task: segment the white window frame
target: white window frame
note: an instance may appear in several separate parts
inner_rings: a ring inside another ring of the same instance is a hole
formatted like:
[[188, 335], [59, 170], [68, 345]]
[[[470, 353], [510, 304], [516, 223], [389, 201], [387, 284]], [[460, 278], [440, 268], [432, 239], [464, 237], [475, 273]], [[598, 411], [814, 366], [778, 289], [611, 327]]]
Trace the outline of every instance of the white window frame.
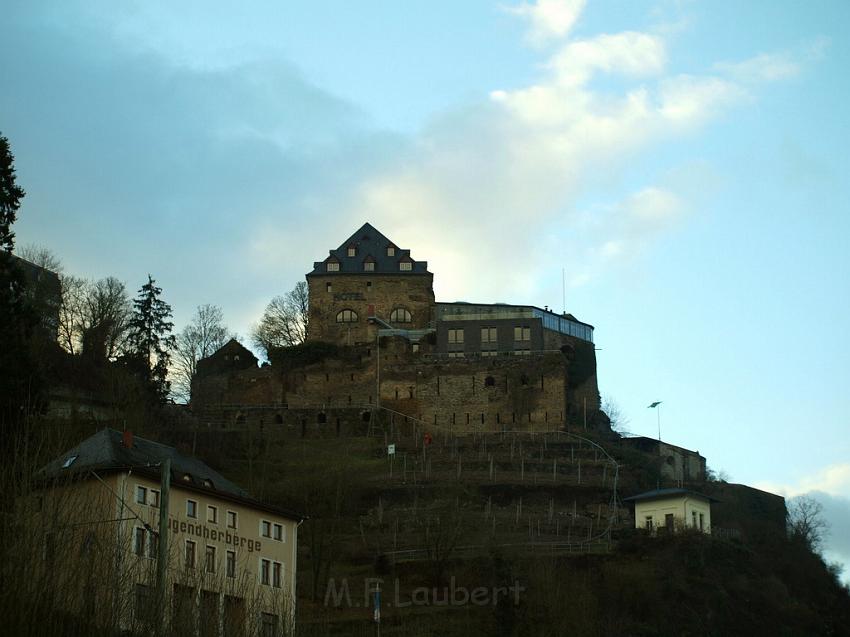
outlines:
[[[259, 523], [259, 536], [266, 538], [271, 538], [272, 529], [272, 525], [271, 521], [265, 519], [261, 519]], [[264, 532], [267, 527], [268, 533]]]
[[498, 339], [498, 332], [496, 327], [487, 326], [481, 328], [481, 342], [489, 344], [492, 343], [497, 343]]
[[286, 542], [286, 528], [284, 524], [274, 523], [272, 531], [272, 539], [281, 542]]
[[326, 265], [326, 271], [329, 272], [339, 272], [340, 270], [340, 264], [337, 262], [327, 262]]
[[350, 257], [355, 257], [357, 253], [357, 250], [355, 246], [348, 246], [347, 249], [347, 256]]
[[400, 261], [399, 264], [399, 271], [412, 271], [413, 267], [413, 263], [410, 261]]
[[393, 246], [388, 246], [387, 249], [387, 256], [391, 256], [389, 257], [395, 256], [395, 251], [397, 249]]

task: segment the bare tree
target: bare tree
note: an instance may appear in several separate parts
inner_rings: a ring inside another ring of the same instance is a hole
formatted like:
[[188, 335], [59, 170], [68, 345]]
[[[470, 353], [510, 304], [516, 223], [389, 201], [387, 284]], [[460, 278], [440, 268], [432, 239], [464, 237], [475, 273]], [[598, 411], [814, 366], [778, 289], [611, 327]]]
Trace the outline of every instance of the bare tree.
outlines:
[[16, 252], [18, 256], [38, 266], [59, 274], [63, 273], [63, 267], [60, 260], [50, 249], [38, 244], [31, 243], [24, 246]]
[[829, 525], [823, 517], [823, 508], [822, 504], [810, 496], [804, 495], [792, 499], [788, 508], [788, 532], [791, 539], [803, 542], [812, 552], [819, 552], [829, 532]]
[[303, 281], [297, 283], [293, 289], [284, 295], [274, 297], [265, 310], [259, 324], [254, 327], [251, 332], [252, 343], [264, 351], [268, 355], [269, 349], [292, 346], [302, 343], [306, 339], [308, 324], [309, 301], [307, 284]]
[[70, 353], [77, 354], [84, 350], [100, 358], [113, 359], [122, 353], [126, 342], [132, 308], [124, 283], [113, 277], [107, 277], [93, 283], [81, 278], [63, 274], [61, 278], [62, 296], [59, 311], [58, 339], [61, 346]]
[[613, 431], [624, 436], [632, 435], [626, 428], [629, 422], [628, 418], [622, 411], [614, 399], [607, 395], [602, 398], [601, 410], [607, 415], [610, 422], [610, 426]]
[[175, 354], [174, 377], [174, 394], [179, 398], [186, 400], [190, 397], [192, 379], [196, 372], [198, 361], [209, 356], [221, 347], [228, 339], [228, 330], [224, 323], [222, 309], [216, 305], [206, 304], [198, 307], [190, 323], [186, 325], [177, 337], [177, 348]]

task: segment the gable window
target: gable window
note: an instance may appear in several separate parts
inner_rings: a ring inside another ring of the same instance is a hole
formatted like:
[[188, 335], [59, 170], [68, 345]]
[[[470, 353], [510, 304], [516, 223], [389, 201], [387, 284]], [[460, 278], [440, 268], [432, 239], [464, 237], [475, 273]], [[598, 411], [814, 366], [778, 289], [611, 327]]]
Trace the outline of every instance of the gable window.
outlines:
[[460, 344], [464, 343], [464, 332], [463, 328], [459, 328], [455, 329], [448, 329], [448, 343], [453, 344]]
[[340, 264], [337, 262], [327, 262], [326, 265], [326, 271], [329, 272], [338, 272], [340, 269]]
[[354, 246], [348, 246], [347, 251], [347, 256], [350, 257], [355, 257], [356, 255], [356, 247]]
[[339, 312], [336, 317], [336, 322], [341, 323], [352, 323], [358, 321], [358, 316], [354, 310], [346, 309]]
[[409, 323], [413, 320], [411, 314], [406, 308], [397, 308], [392, 311], [390, 317], [390, 321], [396, 323]]
[[412, 271], [412, 262], [408, 261], [403, 261], [399, 263], [399, 270], [402, 271]]
[[395, 256], [395, 252], [396, 250], [395, 246], [391, 245], [390, 244], [387, 248], [387, 256], [391, 256], [389, 257]]

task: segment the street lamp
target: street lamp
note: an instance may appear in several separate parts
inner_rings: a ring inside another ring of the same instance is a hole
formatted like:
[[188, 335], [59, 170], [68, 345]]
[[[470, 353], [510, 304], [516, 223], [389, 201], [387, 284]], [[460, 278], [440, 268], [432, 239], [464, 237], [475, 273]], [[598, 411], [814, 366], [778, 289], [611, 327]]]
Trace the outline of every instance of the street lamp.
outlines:
[[661, 411], [660, 406], [663, 401], [656, 401], [647, 406], [650, 408], [656, 409], [657, 413], [658, 433], [658, 437], [659, 443], [661, 440], [660, 414]]

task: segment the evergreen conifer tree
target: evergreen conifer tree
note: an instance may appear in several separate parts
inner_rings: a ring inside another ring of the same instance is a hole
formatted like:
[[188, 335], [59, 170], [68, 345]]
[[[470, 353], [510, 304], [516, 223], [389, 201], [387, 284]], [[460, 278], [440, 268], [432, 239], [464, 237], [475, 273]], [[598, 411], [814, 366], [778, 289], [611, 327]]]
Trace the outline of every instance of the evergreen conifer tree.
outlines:
[[175, 338], [172, 334], [173, 324], [170, 320], [172, 314], [171, 307], [160, 298], [162, 290], [155, 285], [155, 280], [148, 274], [148, 282], [141, 287], [137, 297], [133, 300], [134, 312], [129, 327], [129, 340], [136, 363], [158, 401], [164, 403], [170, 393], [170, 382], [168, 378], [168, 371], [171, 359], [171, 353], [176, 346]]

